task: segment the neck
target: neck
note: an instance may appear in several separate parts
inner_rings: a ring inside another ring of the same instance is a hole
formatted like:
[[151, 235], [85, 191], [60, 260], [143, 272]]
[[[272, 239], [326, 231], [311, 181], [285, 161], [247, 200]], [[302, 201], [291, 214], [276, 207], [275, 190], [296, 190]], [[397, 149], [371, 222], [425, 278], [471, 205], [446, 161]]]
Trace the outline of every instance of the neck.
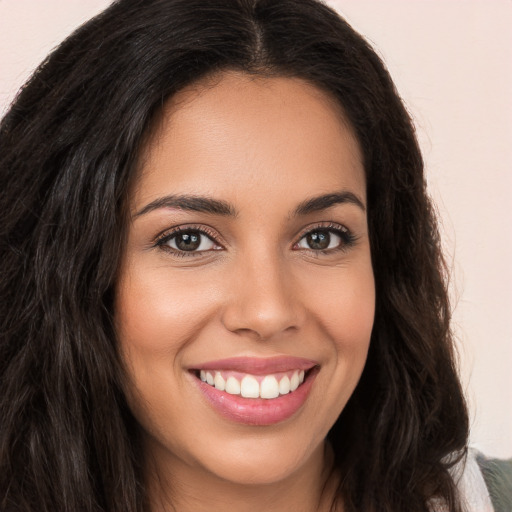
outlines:
[[149, 500], [151, 504], [151, 512], [224, 512], [229, 509], [239, 512], [281, 512], [285, 511], [302, 512], [342, 512], [342, 506], [336, 498], [336, 493], [339, 477], [333, 466], [333, 457], [330, 447], [321, 445], [313, 454], [307, 464], [282, 480], [276, 482], [261, 484], [240, 483], [227, 481], [206, 470], [188, 465], [176, 460], [158, 461], [154, 459], [148, 472]]

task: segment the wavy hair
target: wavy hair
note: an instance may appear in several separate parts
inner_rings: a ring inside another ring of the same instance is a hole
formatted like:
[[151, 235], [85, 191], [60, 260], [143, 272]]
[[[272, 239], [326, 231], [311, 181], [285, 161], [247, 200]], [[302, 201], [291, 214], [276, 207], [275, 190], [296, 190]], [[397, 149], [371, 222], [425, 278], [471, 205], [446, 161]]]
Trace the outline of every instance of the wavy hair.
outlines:
[[376, 283], [376, 316], [367, 363], [357, 389], [328, 435], [342, 476], [339, 490], [348, 511], [425, 512], [434, 496], [443, 499], [454, 512], [461, 509], [449, 468], [464, 456], [468, 429], [467, 412], [455, 366], [444, 266], [433, 207], [426, 192], [422, 161], [411, 120], [381, 60], [363, 38], [330, 8], [315, 0], [120, 0], [72, 34], [39, 67], [17, 97], [0, 126], [0, 466], [0, 510], [10, 511], [140, 512], [149, 510], [144, 490], [138, 429], [122, 393], [124, 377], [113, 326], [113, 291], [125, 235], [127, 198], [145, 138], [168, 97], [209, 74], [231, 69], [266, 76], [300, 77], [337, 98], [361, 145], [367, 182], [368, 215], [372, 260]]

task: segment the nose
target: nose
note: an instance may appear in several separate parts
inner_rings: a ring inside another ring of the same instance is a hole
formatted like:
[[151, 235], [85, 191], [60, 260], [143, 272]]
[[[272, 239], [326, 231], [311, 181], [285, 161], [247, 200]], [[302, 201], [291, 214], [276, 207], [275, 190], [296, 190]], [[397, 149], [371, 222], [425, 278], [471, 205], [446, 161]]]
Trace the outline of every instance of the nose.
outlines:
[[277, 257], [267, 255], [261, 258], [247, 259], [234, 270], [229, 281], [229, 294], [222, 315], [222, 321], [225, 328], [232, 332], [259, 340], [267, 340], [284, 333], [298, 330], [304, 320], [304, 311], [293, 274], [286, 264]]

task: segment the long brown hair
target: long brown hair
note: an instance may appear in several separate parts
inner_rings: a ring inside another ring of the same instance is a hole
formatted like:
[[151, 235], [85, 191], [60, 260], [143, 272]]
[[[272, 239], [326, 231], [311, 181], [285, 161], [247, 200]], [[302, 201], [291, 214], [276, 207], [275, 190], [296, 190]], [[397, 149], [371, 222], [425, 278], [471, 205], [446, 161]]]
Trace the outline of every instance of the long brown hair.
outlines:
[[231, 69], [257, 74], [301, 77], [337, 98], [357, 136], [364, 156], [372, 257], [377, 289], [376, 317], [368, 360], [358, 387], [328, 436], [342, 477], [340, 492], [349, 511], [427, 511], [430, 498], [441, 497], [454, 512], [460, 509], [449, 466], [464, 455], [468, 428], [467, 413], [455, 367], [444, 267], [434, 212], [426, 191], [422, 160], [410, 119], [382, 62], [365, 40], [331, 9], [316, 0], [121, 0], [79, 29], [50, 55], [24, 87], [0, 125], [0, 374], [0, 509], [10, 511], [147, 511], [139, 454], [138, 431], [121, 391], [123, 378], [112, 320], [113, 289], [125, 231], [124, 207], [143, 139], [167, 97], [210, 73]]

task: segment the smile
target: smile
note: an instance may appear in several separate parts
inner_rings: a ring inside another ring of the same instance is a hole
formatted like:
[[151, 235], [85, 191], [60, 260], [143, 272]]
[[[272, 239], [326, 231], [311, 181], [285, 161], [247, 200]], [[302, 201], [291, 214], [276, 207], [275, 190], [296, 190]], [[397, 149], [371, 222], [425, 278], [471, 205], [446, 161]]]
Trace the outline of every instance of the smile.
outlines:
[[200, 377], [201, 381], [205, 382], [219, 390], [234, 395], [240, 395], [245, 398], [253, 398], [274, 399], [278, 397], [294, 391], [304, 382], [305, 374], [305, 370], [298, 370], [287, 372], [284, 374], [257, 375], [245, 374], [229, 371], [210, 371], [200, 370]]
[[250, 425], [271, 425], [288, 419], [301, 409], [307, 398], [320, 366], [314, 361], [291, 357], [278, 357], [273, 359], [251, 358], [236, 358], [208, 363], [195, 368], [191, 371], [202, 394], [214, 410], [229, 420]]

